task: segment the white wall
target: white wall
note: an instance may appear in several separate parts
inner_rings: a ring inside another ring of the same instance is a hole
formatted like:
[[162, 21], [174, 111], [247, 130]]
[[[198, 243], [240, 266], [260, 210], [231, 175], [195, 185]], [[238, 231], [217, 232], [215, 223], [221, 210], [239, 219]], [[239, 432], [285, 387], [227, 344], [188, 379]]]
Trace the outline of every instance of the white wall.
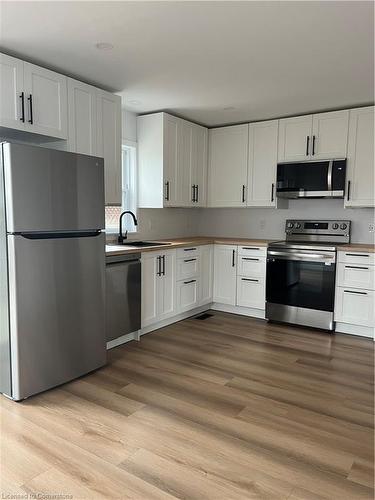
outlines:
[[122, 136], [123, 140], [129, 140], [127, 141], [137, 142], [137, 132], [136, 119], [137, 115], [129, 110], [123, 109], [122, 112]]
[[368, 228], [369, 223], [374, 222], [375, 214], [375, 209], [343, 209], [343, 200], [289, 200], [289, 209], [261, 209], [254, 208], [230, 209], [226, 208], [200, 209], [201, 215], [198, 219], [197, 234], [208, 236], [248, 237], [270, 239], [284, 239], [285, 220], [289, 218], [312, 219], [347, 219], [352, 221], [352, 242], [374, 243], [374, 233], [369, 233]]

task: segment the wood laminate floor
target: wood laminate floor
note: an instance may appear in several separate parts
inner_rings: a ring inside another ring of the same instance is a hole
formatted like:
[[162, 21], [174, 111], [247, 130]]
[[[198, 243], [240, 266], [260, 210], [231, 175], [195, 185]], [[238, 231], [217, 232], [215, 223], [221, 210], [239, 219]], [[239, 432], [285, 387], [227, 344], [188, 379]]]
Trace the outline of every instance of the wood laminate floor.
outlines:
[[373, 499], [373, 341], [344, 335], [331, 335], [301, 328], [292, 328], [238, 316], [215, 312], [214, 316], [204, 321], [189, 319], [144, 336], [141, 340], [112, 350], [107, 367], [73, 382], [17, 404], [1, 396], [1, 493], [17, 495], [33, 494], [60, 495], [76, 499], [225, 499], [354, 500]]

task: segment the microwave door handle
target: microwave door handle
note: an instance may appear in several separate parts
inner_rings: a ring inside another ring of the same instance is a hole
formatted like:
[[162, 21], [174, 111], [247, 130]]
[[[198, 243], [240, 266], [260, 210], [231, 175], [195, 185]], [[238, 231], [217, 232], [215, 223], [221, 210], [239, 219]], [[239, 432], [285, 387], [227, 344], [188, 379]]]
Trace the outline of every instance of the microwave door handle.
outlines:
[[329, 163], [328, 167], [327, 180], [327, 187], [328, 191], [332, 191], [332, 183], [333, 165], [333, 160], [330, 160]]

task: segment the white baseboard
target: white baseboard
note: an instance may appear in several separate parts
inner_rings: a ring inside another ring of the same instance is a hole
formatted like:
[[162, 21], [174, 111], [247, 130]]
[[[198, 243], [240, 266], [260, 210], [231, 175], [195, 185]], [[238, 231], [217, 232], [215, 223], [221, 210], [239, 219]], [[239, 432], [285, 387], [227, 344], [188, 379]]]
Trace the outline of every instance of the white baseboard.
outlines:
[[175, 315], [162, 321], [143, 327], [140, 331], [140, 335], [143, 335], [164, 327], [177, 322], [202, 313], [212, 308], [210, 303], [208, 304], [204, 305], [189, 311]]
[[224, 312], [252, 317], [261, 319], [265, 319], [265, 309], [259, 309], [243, 307], [224, 304], [214, 302], [211, 306], [211, 309]]
[[336, 332], [348, 334], [365, 337], [371, 338], [375, 340], [374, 335], [374, 328], [370, 327], [356, 325], [338, 322], [336, 322], [335, 329]]
[[137, 340], [138, 342], [140, 335], [140, 330], [127, 334], [123, 335], [111, 341], [107, 342], [106, 346], [108, 350], [128, 342], [130, 341]]

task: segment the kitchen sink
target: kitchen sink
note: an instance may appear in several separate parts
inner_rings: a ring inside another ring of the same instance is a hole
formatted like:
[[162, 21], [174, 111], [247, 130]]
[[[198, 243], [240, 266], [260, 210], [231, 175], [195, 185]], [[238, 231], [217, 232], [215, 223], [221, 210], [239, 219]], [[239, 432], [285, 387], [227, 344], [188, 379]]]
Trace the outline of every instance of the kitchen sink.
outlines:
[[171, 243], [167, 242], [162, 242], [144, 241], [126, 241], [121, 244], [119, 242], [117, 245], [125, 246], [138, 247], [145, 247], [158, 246], [171, 245]]

